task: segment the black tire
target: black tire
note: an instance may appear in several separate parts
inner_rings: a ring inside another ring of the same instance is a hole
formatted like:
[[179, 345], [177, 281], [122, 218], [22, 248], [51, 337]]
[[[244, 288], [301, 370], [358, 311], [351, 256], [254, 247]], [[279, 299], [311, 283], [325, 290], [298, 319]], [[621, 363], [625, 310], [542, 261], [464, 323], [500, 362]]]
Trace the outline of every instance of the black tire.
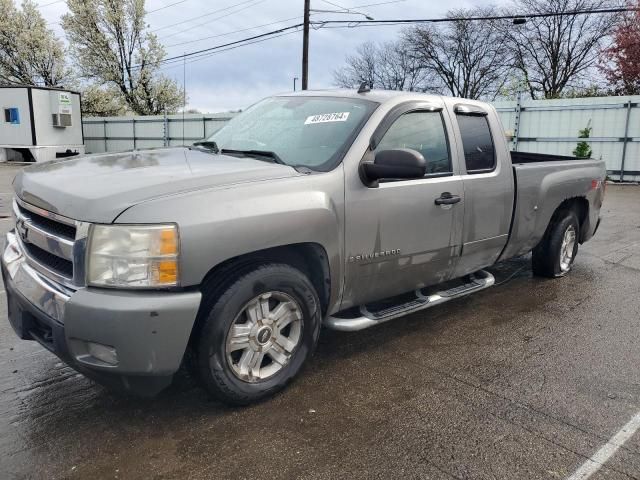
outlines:
[[[285, 387], [299, 372], [305, 363], [313, 353], [317, 344], [321, 325], [321, 312], [320, 303], [316, 292], [308, 278], [300, 271], [288, 265], [282, 264], [266, 264], [243, 270], [238, 276], [227, 283], [209, 298], [204, 299], [205, 311], [201, 312], [203, 324], [195, 341], [195, 361], [199, 376], [205, 388], [216, 398], [229, 405], [246, 405], [261, 400], [274, 394]], [[278, 372], [263, 380], [245, 380], [240, 378], [229, 361], [226, 349], [228, 335], [238, 316], [252, 300], [267, 292], [281, 292], [294, 300], [301, 314], [301, 328], [297, 345], [290, 354], [288, 361]]]
[[[544, 236], [540, 243], [533, 249], [532, 256], [532, 268], [534, 275], [551, 278], [561, 277], [565, 275], [570, 271], [576, 256], [578, 249], [578, 242], [580, 231], [580, 226], [576, 213], [571, 210], [563, 210], [555, 215]], [[565, 233], [572, 228], [575, 234], [575, 239], [569, 262], [562, 262], [563, 257], [562, 246]]]

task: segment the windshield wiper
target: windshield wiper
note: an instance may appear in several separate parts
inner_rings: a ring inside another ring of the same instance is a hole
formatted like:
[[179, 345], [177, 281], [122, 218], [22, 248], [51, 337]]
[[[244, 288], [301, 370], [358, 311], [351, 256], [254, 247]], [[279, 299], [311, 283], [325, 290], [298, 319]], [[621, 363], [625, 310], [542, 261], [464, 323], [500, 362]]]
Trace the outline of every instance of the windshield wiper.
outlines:
[[287, 165], [276, 153], [272, 151], [260, 150], [246, 150], [226, 149], [224, 148], [219, 151], [222, 153], [235, 154], [248, 156], [253, 157], [260, 157], [267, 158], [274, 163], [283, 165]]
[[210, 141], [204, 140], [206, 141], [200, 141], [193, 143], [194, 148], [195, 147], [202, 147], [208, 150], [210, 150], [217, 154], [218, 153], [220, 153], [220, 149], [215, 141]]

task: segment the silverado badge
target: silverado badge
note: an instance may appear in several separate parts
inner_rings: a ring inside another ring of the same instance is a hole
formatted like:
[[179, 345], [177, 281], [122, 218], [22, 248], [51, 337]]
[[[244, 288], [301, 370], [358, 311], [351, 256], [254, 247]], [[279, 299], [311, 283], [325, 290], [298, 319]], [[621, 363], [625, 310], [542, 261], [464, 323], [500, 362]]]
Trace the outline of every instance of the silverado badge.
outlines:
[[393, 256], [400, 255], [401, 252], [400, 249], [390, 249], [392, 250], [387, 250], [368, 254], [364, 254], [352, 255], [347, 258], [349, 263], [357, 262], [374, 259], [376, 258]]

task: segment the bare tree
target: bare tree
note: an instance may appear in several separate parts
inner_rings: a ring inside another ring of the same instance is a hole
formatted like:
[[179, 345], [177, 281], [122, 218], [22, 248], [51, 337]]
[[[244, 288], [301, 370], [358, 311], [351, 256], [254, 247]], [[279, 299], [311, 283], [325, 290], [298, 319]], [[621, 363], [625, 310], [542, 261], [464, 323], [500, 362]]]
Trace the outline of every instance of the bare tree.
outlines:
[[446, 16], [452, 20], [446, 23], [419, 26], [406, 30], [403, 35], [406, 43], [410, 45], [414, 56], [426, 70], [432, 73], [438, 80], [438, 90], [456, 96], [474, 99], [483, 98], [495, 98], [508, 76], [508, 70], [512, 62], [511, 53], [505, 42], [505, 34], [499, 23], [493, 20], [473, 21], [465, 20], [470, 17], [484, 17], [496, 15], [496, 10], [490, 7], [467, 10], [450, 11]]
[[55, 37], [54, 33], [46, 27], [46, 22], [33, 2], [27, 0], [23, 2], [21, 10], [16, 7], [12, 0], [0, 0], [0, 83], [53, 86], [62, 86], [69, 78], [69, 71], [65, 66], [64, 51], [61, 41]]
[[372, 42], [367, 42], [359, 46], [355, 54], [346, 57], [346, 66], [334, 71], [334, 80], [337, 85], [344, 88], [355, 88], [364, 81], [375, 88], [391, 90], [422, 91], [426, 90], [428, 82], [428, 72], [421, 66], [419, 61], [411, 53], [409, 46], [403, 41], [395, 41], [377, 45]]
[[335, 84], [342, 88], [355, 88], [362, 82], [367, 82], [368, 85], [378, 87], [375, 83], [375, 72], [378, 61], [378, 54], [377, 56], [378, 47], [372, 42], [367, 42], [360, 45], [357, 49], [355, 54], [347, 56], [345, 60], [345, 66], [337, 69], [333, 72]]
[[160, 114], [166, 105], [167, 111], [174, 111], [183, 104], [182, 92], [175, 82], [159, 73], [159, 66], [166, 53], [156, 36], [146, 31], [144, 0], [67, 0], [69, 13], [63, 16], [63, 25], [81, 75], [106, 87], [114, 87], [122, 97], [129, 110], [139, 114]]
[[[520, 70], [532, 98], [556, 98], [562, 95], [565, 89], [574, 89], [581, 86], [589, 77], [598, 60], [599, 54], [616, 24], [617, 17], [612, 14], [582, 14], [580, 15], [558, 15], [528, 19], [526, 24], [518, 26], [510, 25], [506, 32], [509, 42], [515, 53], [514, 66]], [[521, 13], [553, 13], [564, 14], [578, 10], [586, 10], [602, 8], [613, 5], [611, 0], [518, 0], [515, 9]]]

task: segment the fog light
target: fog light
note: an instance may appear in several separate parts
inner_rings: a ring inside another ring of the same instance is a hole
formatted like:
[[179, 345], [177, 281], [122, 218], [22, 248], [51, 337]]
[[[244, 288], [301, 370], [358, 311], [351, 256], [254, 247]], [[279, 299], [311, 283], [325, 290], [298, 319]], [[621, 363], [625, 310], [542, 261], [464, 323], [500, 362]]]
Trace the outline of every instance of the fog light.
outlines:
[[86, 342], [87, 344], [88, 353], [95, 358], [104, 362], [111, 365], [117, 365], [118, 361], [116, 350], [114, 347], [97, 343], [91, 342]]

